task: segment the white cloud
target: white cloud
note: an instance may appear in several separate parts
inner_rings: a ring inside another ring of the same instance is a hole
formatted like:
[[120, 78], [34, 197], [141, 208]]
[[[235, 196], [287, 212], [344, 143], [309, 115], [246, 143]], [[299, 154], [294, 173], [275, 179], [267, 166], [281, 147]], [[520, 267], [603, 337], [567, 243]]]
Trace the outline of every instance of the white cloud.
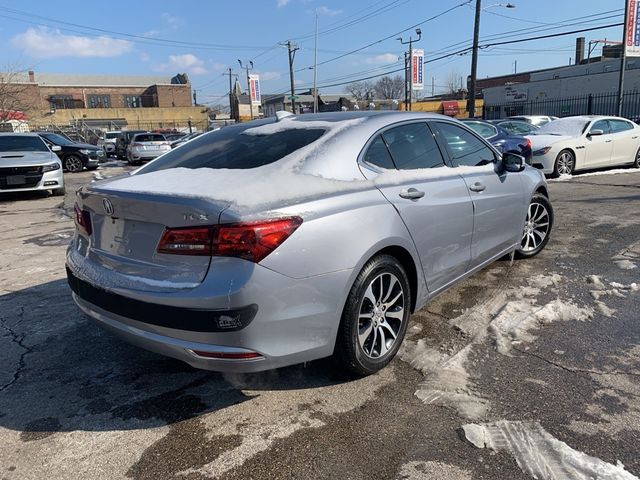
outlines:
[[398, 61], [399, 54], [388, 53], [383, 54], [370, 57], [366, 58], [366, 63], [371, 64], [383, 64], [392, 63]]
[[81, 57], [116, 57], [128, 52], [133, 48], [131, 42], [106, 36], [93, 37], [63, 34], [58, 30], [44, 27], [36, 28], [29, 27], [25, 32], [16, 35], [10, 40], [13, 46], [36, 58]]
[[285, 6], [290, 3], [291, 0], [277, 0], [277, 7], [280, 8]]
[[325, 6], [319, 6], [315, 11], [318, 15], [325, 16], [334, 16], [339, 15], [343, 13], [343, 10], [337, 9], [330, 9], [329, 7]]
[[182, 19], [178, 17], [172, 15], [166, 12], [165, 12], [161, 14], [161, 17], [165, 20], [167, 24], [170, 29], [175, 30], [179, 28], [184, 23]]
[[170, 55], [167, 63], [160, 64], [154, 69], [158, 71], [186, 72], [195, 75], [200, 75], [208, 73], [207, 69], [205, 67], [205, 62], [192, 54], [185, 54], [181, 55]]
[[227, 68], [227, 65], [222, 63], [217, 62], [213, 62], [215, 63], [212, 63], [212, 68], [215, 70], [222, 70]]
[[259, 73], [261, 81], [266, 81], [279, 79], [281, 77], [281, 73], [280, 72], [272, 71], [266, 71], [268, 72], [263, 72]]
[[140, 61], [145, 62], [145, 63], [150, 61], [150, 55], [145, 52], [141, 52], [139, 55], [139, 57]]

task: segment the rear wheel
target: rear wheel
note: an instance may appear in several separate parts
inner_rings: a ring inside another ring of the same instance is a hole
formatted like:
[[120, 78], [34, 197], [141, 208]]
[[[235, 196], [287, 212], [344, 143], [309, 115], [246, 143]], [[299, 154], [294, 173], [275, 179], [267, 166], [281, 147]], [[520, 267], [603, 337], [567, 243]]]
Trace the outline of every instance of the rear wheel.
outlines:
[[70, 155], [64, 158], [64, 167], [68, 172], [72, 173], [76, 173], [82, 171], [83, 167], [82, 161], [80, 157], [75, 155]]
[[636, 153], [634, 162], [632, 165], [633, 168], [640, 168], [640, 149], [638, 149], [637, 153]]
[[532, 198], [528, 208], [520, 246], [516, 251], [516, 255], [520, 258], [529, 258], [534, 256], [541, 252], [545, 247], [549, 240], [554, 218], [553, 209], [547, 197], [541, 194], [535, 194]]
[[555, 162], [553, 176], [557, 177], [561, 175], [572, 175], [574, 171], [575, 167], [575, 155], [569, 150], [562, 150], [558, 155]]
[[348, 297], [342, 317], [336, 345], [335, 357], [341, 366], [358, 375], [369, 375], [381, 369], [389, 363], [396, 354], [404, 338], [410, 314], [411, 296], [408, 278], [402, 266], [395, 257], [387, 255], [379, 255], [368, 262], [355, 280]]

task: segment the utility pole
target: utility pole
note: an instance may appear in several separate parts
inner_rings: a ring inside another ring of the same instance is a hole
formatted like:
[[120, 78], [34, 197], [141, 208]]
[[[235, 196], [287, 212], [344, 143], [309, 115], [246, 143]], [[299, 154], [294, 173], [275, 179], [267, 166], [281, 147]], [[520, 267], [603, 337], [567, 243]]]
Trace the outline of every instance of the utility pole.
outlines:
[[287, 46], [288, 52], [289, 66], [290, 76], [291, 94], [290, 96], [292, 108], [292, 113], [295, 114], [295, 89], [294, 74], [293, 65], [295, 57], [295, 53], [299, 48], [293, 44], [292, 44], [290, 40], [285, 43], [280, 44]]
[[227, 73], [225, 73], [221, 74], [229, 77], [229, 100], [230, 116], [234, 118], [238, 121], [239, 121], [239, 116], [238, 114], [237, 119], [234, 113], [233, 102], [233, 90], [232, 77], [237, 77], [238, 75], [233, 73], [231, 68], [229, 66]]
[[481, 6], [481, 0], [476, 0], [475, 18], [474, 25], [474, 32], [472, 52], [471, 74], [467, 104], [467, 110], [471, 119], [475, 117], [476, 82], [477, 70], [479, 40], [480, 20], [482, 7]]
[[317, 56], [318, 34], [318, 13], [316, 8], [315, 17], [315, 31], [314, 54], [313, 80], [314, 98], [314, 113], [318, 113], [318, 103], [317, 80]]
[[432, 77], [431, 95], [433, 98], [435, 95], [435, 77]]
[[630, 0], [625, 0], [625, 9], [623, 29], [621, 57], [618, 93], [618, 97], [617, 116], [621, 117], [623, 112], [624, 90], [624, 81], [626, 65], [626, 51], [627, 41], [630, 4]]
[[420, 28], [416, 28], [415, 32], [418, 36], [418, 38], [414, 40], [412, 36], [410, 36], [409, 40], [405, 42], [402, 37], [396, 38], [403, 44], [409, 44], [409, 49], [408, 53], [409, 54], [405, 53], [405, 110], [410, 112], [412, 104], [412, 57], [412, 46], [413, 42], [418, 42], [421, 38], [421, 33], [422, 33]]
[[238, 58], [239, 65], [240, 63], [240, 68], [246, 69], [247, 91], [249, 96], [250, 112], [251, 121], [254, 119], [253, 110], [253, 106], [251, 98], [251, 91], [249, 75], [249, 70], [253, 70], [254, 66], [251, 60], [243, 66], [243, 62]]

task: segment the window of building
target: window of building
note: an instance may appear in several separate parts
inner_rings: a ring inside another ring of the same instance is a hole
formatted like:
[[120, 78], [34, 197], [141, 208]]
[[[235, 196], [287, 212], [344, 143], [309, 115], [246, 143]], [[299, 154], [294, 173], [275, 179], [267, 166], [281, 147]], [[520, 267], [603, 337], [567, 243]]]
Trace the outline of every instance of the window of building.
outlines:
[[111, 108], [111, 100], [110, 95], [99, 95], [93, 94], [87, 96], [88, 108]]
[[142, 96], [134, 95], [124, 95], [123, 98], [123, 102], [125, 107], [128, 108], [141, 108], [142, 106]]
[[59, 109], [64, 109], [83, 108], [83, 104], [81, 100], [74, 100], [72, 95], [61, 94], [59, 95], [53, 95], [49, 96], [50, 109], [54, 110]]

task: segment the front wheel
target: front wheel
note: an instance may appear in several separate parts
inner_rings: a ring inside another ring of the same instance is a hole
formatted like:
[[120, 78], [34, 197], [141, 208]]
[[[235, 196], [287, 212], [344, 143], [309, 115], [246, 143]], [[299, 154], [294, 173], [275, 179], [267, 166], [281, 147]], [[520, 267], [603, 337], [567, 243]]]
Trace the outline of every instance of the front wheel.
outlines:
[[75, 155], [70, 155], [64, 158], [64, 167], [68, 172], [72, 173], [76, 173], [82, 171], [83, 165], [81, 158]]
[[575, 155], [569, 150], [562, 150], [558, 155], [555, 162], [553, 174], [553, 177], [558, 177], [561, 175], [572, 175], [574, 171], [575, 167]]
[[515, 253], [520, 258], [529, 258], [535, 256], [543, 250], [548, 242], [553, 225], [554, 217], [553, 209], [547, 197], [541, 194], [535, 194], [532, 198], [529, 206], [527, 212], [524, 229], [521, 240], [521, 244]]
[[335, 357], [339, 364], [356, 375], [369, 375], [385, 367], [395, 356], [404, 338], [410, 314], [411, 302], [411, 294], [408, 278], [403, 267], [396, 258], [388, 255], [379, 255], [368, 262], [359, 274], [351, 289], [343, 313], [337, 338]]

